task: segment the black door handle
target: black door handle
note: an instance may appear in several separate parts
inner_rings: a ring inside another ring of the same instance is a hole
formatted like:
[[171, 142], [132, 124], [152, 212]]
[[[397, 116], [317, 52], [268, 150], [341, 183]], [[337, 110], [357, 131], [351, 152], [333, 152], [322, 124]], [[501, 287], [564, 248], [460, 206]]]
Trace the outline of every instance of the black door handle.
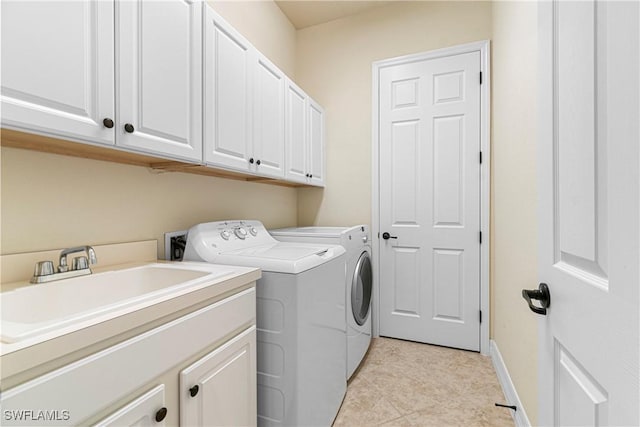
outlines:
[[383, 232], [382, 237], [384, 240], [393, 239], [397, 239], [397, 236], [392, 236], [387, 232]]
[[[530, 309], [534, 312], [538, 314], [545, 315], [547, 314], [547, 308], [550, 307], [550, 295], [548, 285], [544, 283], [540, 283], [538, 289], [531, 290], [523, 289], [522, 294], [523, 298], [527, 301]], [[532, 303], [532, 299], [540, 301], [541, 307], [537, 307]]]

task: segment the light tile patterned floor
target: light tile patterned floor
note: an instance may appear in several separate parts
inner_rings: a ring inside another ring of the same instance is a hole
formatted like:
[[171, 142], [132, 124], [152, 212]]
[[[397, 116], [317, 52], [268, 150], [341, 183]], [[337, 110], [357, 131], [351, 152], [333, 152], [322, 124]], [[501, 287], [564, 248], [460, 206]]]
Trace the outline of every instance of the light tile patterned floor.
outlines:
[[359, 370], [350, 381], [345, 399], [334, 423], [334, 427], [349, 426], [423, 426], [444, 427], [448, 426], [481, 427], [513, 427], [514, 423], [510, 413], [510, 409], [495, 407], [494, 403], [505, 403], [505, 399], [498, 381], [490, 359], [477, 353], [386, 338], [373, 339], [369, 352]]

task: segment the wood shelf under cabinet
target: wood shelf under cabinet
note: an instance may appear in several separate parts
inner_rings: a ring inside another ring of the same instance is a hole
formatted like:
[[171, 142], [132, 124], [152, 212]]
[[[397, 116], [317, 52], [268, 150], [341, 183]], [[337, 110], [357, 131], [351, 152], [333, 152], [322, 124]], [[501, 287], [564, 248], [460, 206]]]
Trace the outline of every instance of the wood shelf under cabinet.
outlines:
[[221, 178], [289, 187], [311, 187], [310, 185], [263, 177], [190, 163], [168, 160], [151, 156], [119, 150], [112, 147], [104, 147], [54, 138], [51, 137], [2, 128], [0, 132], [0, 146], [9, 147], [89, 159], [146, 167], [156, 171], [167, 172], [179, 172], [209, 176]]

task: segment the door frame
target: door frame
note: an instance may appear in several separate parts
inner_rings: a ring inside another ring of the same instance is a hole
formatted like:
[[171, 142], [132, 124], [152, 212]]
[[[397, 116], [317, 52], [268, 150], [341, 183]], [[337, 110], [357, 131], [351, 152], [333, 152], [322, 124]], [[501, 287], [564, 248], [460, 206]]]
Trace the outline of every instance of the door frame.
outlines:
[[490, 166], [491, 162], [490, 143], [490, 40], [483, 40], [424, 52], [372, 62], [372, 225], [371, 234], [372, 239], [373, 283], [372, 325], [374, 338], [379, 336], [380, 290], [379, 278], [380, 274], [380, 215], [379, 196], [380, 186], [379, 153], [380, 149], [379, 128], [379, 77], [381, 68], [432, 59], [474, 52], [480, 52], [480, 70], [482, 74], [482, 84], [480, 88], [480, 147], [483, 159], [480, 174], [480, 222], [483, 239], [480, 248], [480, 309], [482, 313], [482, 321], [480, 325], [480, 352], [484, 355], [490, 355], [490, 293], [489, 289], [490, 273], [490, 244], [491, 240], [490, 227]]

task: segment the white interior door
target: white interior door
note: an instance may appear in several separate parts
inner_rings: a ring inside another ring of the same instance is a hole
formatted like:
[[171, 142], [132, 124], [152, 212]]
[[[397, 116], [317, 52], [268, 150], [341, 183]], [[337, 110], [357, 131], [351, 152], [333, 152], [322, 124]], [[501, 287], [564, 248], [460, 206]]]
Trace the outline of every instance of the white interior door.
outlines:
[[540, 317], [539, 368], [539, 424], [568, 426], [639, 425], [639, 223], [639, 68], [639, 2], [541, 2], [539, 8], [540, 53], [539, 216], [539, 277], [550, 289], [550, 305], [546, 315]]
[[117, 2], [118, 68], [118, 112], [116, 144], [145, 152], [160, 153], [187, 160], [201, 161], [202, 154], [202, 3], [196, 0], [171, 0], [157, 1], [137, 0]]
[[479, 351], [480, 347], [480, 161], [480, 52], [471, 52], [403, 63], [381, 69], [379, 84], [379, 189], [380, 232], [389, 233], [390, 237], [380, 241], [380, 335]]

